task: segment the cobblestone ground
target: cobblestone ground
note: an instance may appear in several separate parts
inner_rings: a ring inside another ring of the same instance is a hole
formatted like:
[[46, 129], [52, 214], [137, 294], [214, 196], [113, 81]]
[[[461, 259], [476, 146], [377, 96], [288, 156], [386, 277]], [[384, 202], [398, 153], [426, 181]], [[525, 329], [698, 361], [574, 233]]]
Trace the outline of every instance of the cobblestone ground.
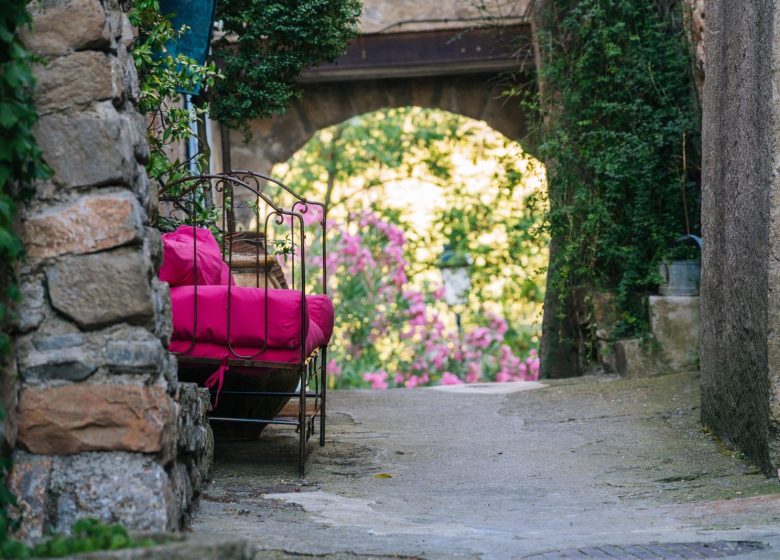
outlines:
[[296, 479], [295, 441], [287, 430], [268, 430], [258, 442], [219, 442], [213, 477], [192, 524], [192, 531], [246, 537], [257, 543], [258, 558], [313, 556], [320, 558], [656, 558], [780, 558], [780, 482], [767, 478], [709, 435], [699, 426], [698, 374], [681, 374], [648, 379], [587, 378], [550, 383], [545, 388], [503, 393], [489, 386], [459, 393], [432, 389], [334, 392], [331, 399], [326, 448], [311, 443], [306, 481]]

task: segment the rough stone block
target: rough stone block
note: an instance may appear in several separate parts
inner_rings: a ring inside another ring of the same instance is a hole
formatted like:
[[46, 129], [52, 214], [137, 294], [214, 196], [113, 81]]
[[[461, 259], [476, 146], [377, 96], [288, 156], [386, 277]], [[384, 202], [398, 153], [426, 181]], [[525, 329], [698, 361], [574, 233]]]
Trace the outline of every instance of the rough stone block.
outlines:
[[100, 0], [38, 0], [30, 4], [30, 11], [33, 17], [33, 29], [21, 28], [20, 33], [23, 42], [33, 53], [44, 56], [53, 56], [67, 54], [75, 51], [89, 49], [108, 49], [111, 45], [111, 37], [105, 10]]
[[[63, 324], [58, 323], [52, 328], [43, 328], [32, 335], [19, 338], [17, 346], [17, 362], [21, 376], [27, 382], [45, 382], [53, 380], [81, 381], [93, 374], [98, 368], [97, 358], [84, 335], [79, 332], [73, 332], [74, 326], [63, 322]], [[65, 330], [58, 327], [65, 325]]]
[[34, 72], [36, 80], [35, 97], [36, 108], [39, 114], [65, 110], [74, 107], [89, 105], [95, 102], [121, 97], [124, 93], [124, 81], [121, 68], [115, 68], [114, 57], [97, 51], [82, 51], [66, 56], [55, 58], [35, 67]]
[[13, 454], [13, 463], [8, 482], [9, 489], [18, 498], [18, 513], [22, 516], [23, 523], [20, 530], [15, 536], [23, 540], [41, 538], [47, 528], [47, 520], [49, 508], [49, 495], [48, 491], [54, 461], [52, 457], [30, 454], [17, 449]]
[[178, 462], [170, 469], [170, 476], [171, 486], [174, 498], [174, 503], [173, 514], [177, 516], [176, 521], [177, 525], [183, 525], [186, 520], [195, 492], [192, 486], [187, 468], [185, 464]]
[[129, 340], [121, 339], [108, 341], [105, 348], [105, 362], [114, 372], [123, 373], [161, 372], [165, 366], [165, 359], [168, 353], [163, 347], [159, 339], [154, 338], [147, 340]]
[[20, 288], [21, 298], [18, 304], [13, 308], [13, 315], [12, 328], [17, 331], [24, 333], [37, 328], [43, 321], [48, 307], [45, 300], [44, 275], [40, 274], [23, 276], [20, 283]]
[[134, 152], [134, 132], [127, 117], [116, 112], [112, 105], [98, 105], [95, 111], [72, 114], [54, 113], [42, 116], [34, 128], [34, 134], [47, 162], [54, 172], [53, 182], [66, 188], [87, 187], [114, 184], [133, 186], [136, 169], [136, 160]]
[[178, 446], [181, 453], [200, 455], [209, 449], [209, 437], [208, 433], [211, 429], [207, 417], [207, 413], [210, 408], [210, 394], [207, 389], [198, 387], [195, 383], [179, 383], [176, 400], [180, 406], [180, 412], [178, 422]]
[[141, 206], [130, 192], [82, 197], [72, 204], [65, 206], [49, 208], [40, 213], [28, 216], [23, 225], [23, 236], [28, 255], [34, 258], [52, 257], [70, 253], [80, 254], [100, 251], [139, 240], [143, 234]]
[[698, 368], [701, 333], [701, 323], [698, 296], [650, 296], [649, 301], [649, 309], [651, 329], [663, 355], [664, 360], [671, 370], [689, 370]]
[[104, 253], [68, 257], [49, 268], [46, 273], [51, 303], [58, 310], [72, 319], [83, 328], [93, 328], [121, 321], [136, 323], [152, 320], [154, 313], [154, 305], [149, 278], [150, 264], [142, 250], [126, 248]]
[[86, 517], [94, 517], [106, 523], [120, 523], [133, 530], [159, 531], [177, 528], [170, 514], [173, 497], [169, 479], [163, 467], [148, 456], [130, 453], [85, 453], [78, 455], [56, 458], [53, 466], [50, 485], [51, 509], [56, 515], [53, 530], [67, 532], [76, 520]]
[[26, 364], [21, 370], [21, 375], [26, 381], [43, 382], [53, 380], [80, 381], [87, 379], [97, 370], [97, 365], [92, 362], [89, 357], [77, 350], [69, 349], [53, 359], [45, 354], [42, 363], [34, 364]]
[[156, 276], [152, 281], [152, 288], [155, 312], [155, 321], [154, 334], [161, 339], [166, 348], [169, 344], [173, 329], [172, 320], [172, 314], [170, 294], [170, 286], [165, 282], [160, 281]]
[[653, 341], [635, 338], [631, 339], [623, 339], [616, 341], [613, 346], [614, 348], [616, 371], [620, 374], [629, 377], [651, 377], [663, 373], [663, 366]]
[[172, 401], [163, 388], [157, 386], [143, 387], [128, 385], [102, 385], [81, 383], [44, 388], [32, 387], [22, 390], [18, 410], [19, 433], [18, 441], [26, 449], [33, 453], [62, 455], [101, 450], [115, 450], [154, 453], [164, 451], [168, 440], [175, 436], [176, 416]]

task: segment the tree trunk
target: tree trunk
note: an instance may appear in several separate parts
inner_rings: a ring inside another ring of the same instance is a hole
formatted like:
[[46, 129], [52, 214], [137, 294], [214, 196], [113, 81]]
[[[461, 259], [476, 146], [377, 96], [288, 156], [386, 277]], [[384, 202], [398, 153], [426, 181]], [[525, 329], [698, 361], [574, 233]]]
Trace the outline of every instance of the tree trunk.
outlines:
[[[560, 240], [554, 231], [551, 235], [549, 250], [549, 260], [542, 326], [542, 336], [540, 346], [540, 377], [545, 378], [558, 378], [574, 376], [580, 374], [576, 337], [576, 323], [572, 293], [561, 298], [554, 281], [557, 270], [556, 262], [559, 252]], [[544, 64], [544, 54], [539, 41], [539, 30], [543, 29], [546, 10], [550, 9], [550, 0], [537, 0], [533, 6], [531, 16], [532, 35], [538, 86], [542, 112], [542, 135], [556, 113], [555, 92], [548, 91], [541, 70]], [[548, 198], [552, 209], [559, 197], [554, 196], [556, 186], [553, 172], [555, 162], [547, 159], [544, 163], [547, 169], [548, 183]]]

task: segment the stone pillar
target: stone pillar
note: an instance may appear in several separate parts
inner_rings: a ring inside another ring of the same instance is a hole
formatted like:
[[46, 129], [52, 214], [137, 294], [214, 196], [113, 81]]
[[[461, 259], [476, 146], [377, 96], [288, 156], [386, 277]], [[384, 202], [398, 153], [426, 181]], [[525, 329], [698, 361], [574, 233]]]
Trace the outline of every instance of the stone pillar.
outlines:
[[[89, 516], [122, 523], [131, 528], [157, 531], [178, 528], [204, 472], [196, 466], [188, 470], [185, 458], [197, 450], [208, 457], [211, 447], [204, 409], [190, 388], [183, 398], [176, 380], [176, 364], [166, 349], [171, 329], [168, 286], [155, 278], [162, 257], [159, 233], [148, 225], [151, 200], [144, 164], [149, 157], [145, 118], [135, 109], [139, 94], [137, 77], [129, 50], [135, 32], [115, 0], [48, 0], [32, 3], [33, 31], [22, 31], [26, 46], [43, 61], [35, 70], [37, 81], [35, 100], [40, 117], [34, 133], [54, 176], [38, 187], [34, 199], [23, 209], [21, 229], [28, 256], [20, 271], [22, 300], [17, 312], [15, 347], [18, 376], [17, 440], [11, 484], [20, 497], [25, 524], [22, 536], [32, 538], [47, 530], [66, 531], [77, 518]], [[198, 410], [200, 421], [190, 418]]]
[[770, 0], [709, 0], [704, 7], [707, 15], [705, 83], [703, 101], [703, 182], [702, 217], [704, 242], [701, 293], [702, 339], [702, 420], [727, 442], [738, 447], [767, 473], [773, 473], [780, 464], [780, 268], [780, 184], [777, 165], [780, 160], [780, 104], [778, 79], [780, 67], [780, 38], [778, 31], [780, 4]]

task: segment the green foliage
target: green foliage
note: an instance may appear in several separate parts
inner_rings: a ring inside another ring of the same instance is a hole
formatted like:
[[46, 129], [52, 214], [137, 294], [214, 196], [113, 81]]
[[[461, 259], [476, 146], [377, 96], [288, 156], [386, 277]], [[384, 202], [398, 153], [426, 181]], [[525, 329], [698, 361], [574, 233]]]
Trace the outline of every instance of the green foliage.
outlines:
[[[17, 506], [17, 501], [15, 496], [7, 486], [6, 481], [11, 469], [11, 458], [3, 455], [0, 459], [0, 551], [4, 551], [6, 546], [13, 547], [17, 546], [12, 544], [5, 545], [10, 542], [9, 535], [19, 527], [19, 519], [12, 514], [12, 510]], [[5, 421], [5, 411], [0, 406], [0, 423]]]
[[68, 556], [74, 554], [108, 550], [118, 550], [128, 548], [154, 546], [156, 543], [150, 539], [135, 539], [131, 537], [126, 529], [119, 525], [106, 525], [95, 519], [80, 519], [73, 524], [70, 536], [58, 535], [53, 535], [46, 540], [33, 546], [29, 546], [21, 542], [13, 540], [6, 540], [0, 547], [2, 558], [18, 559], [35, 557], [46, 558], [54, 558]]
[[23, 254], [22, 245], [14, 230], [17, 202], [31, 194], [33, 180], [47, 177], [48, 171], [43, 162], [32, 132], [37, 116], [32, 99], [34, 80], [31, 69], [34, 58], [24, 47], [16, 33], [19, 28], [30, 23], [31, 19], [26, 9], [27, 0], [0, 0], [0, 115], [0, 287], [0, 356], [8, 351], [9, 339], [2, 328], [7, 319], [8, 312], [7, 303], [18, 298], [18, 291], [13, 278], [13, 265]]
[[[181, 147], [191, 136], [189, 111], [182, 106], [180, 91], [194, 91], [200, 88], [213, 87], [220, 75], [213, 61], [206, 65], [201, 65], [184, 54], [172, 55], [168, 52], [167, 45], [178, 36], [187, 32], [187, 28], [174, 29], [169, 18], [160, 11], [159, 0], [136, 0], [132, 5], [129, 15], [130, 20], [139, 30], [139, 38], [134, 47], [132, 53], [139, 76], [140, 95], [139, 110], [147, 116], [149, 123], [147, 133], [151, 154], [147, 168], [150, 178], [164, 184], [189, 175], [189, 161], [184, 161], [176, 156]], [[206, 169], [208, 154], [200, 149], [196, 162], [200, 170]], [[203, 104], [195, 108], [196, 118], [201, 122], [209, 107]]]
[[693, 86], [689, 48], [681, 22], [681, 3], [640, 0], [555, 0], [549, 3], [539, 38], [543, 61], [540, 78], [545, 96], [541, 101], [546, 117], [539, 151], [548, 166], [551, 235], [560, 241], [560, 249], [551, 262], [552, 286], [562, 300], [568, 298], [576, 286], [616, 290], [624, 316], [624, 334], [646, 329], [644, 297], [657, 286], [656, 266], [676, 236], [699, 232], [700, 162], [699, 116]]
[[342, 54], [348, 41], [355, 36], [362, 0], [226, 0], [218, 3], [217, 17], [224, 22], [225, 37], [216, 44], [214, 56], [222, 61], [226, 79], [218, 83], [209, 94], [213, 117], [233, 128], [246, 130], [247, 121], [283, 113], [291, 99], [299, 95], [294, 80], [305, 69], [324, 61], [331, 61]]
[[[8, 303], [18, 299], [19, 294], [14, 275], [15, 264], [23, 255], [23, 247], [15, 229], [17, 203], [32, 195], [34, 180], [47, 178], [49, 173], [33, 135], [32, 129], [37, 120], [32, 94], [34, 83], [31, 67], [35, 59], [24, 47], [17, 33], [20, 28], [31, 23], [31, 18], [26, 8], [27, 0], [0, 0], [0, 227], [0, 284], [3, 288], [0, 294], [0, 369], [4, 364], [10, 348], [5, 328], [8, 317]], [[11, 512], [16, 503], [16, 499], [5, 483], [11, 467], [10, 457], [0, 457], [0, 547], [15, 547], [8, 540], [8, 536], [18, 525], [18, 520]], [[4, 422], [5, 412], [0, 407], [0, 422]]]

